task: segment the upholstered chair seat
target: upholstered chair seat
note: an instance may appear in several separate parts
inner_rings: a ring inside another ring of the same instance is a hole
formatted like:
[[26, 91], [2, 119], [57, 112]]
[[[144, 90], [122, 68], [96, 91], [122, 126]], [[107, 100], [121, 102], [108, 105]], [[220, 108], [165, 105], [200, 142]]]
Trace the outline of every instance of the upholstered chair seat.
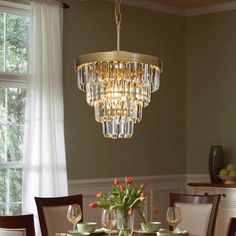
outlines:
[[[45, 207], [43, 207], [43, 211], [47, 228], [49, 235], [55, 235], [56, 233], [63, 232], [67, 232], [67, 231], [72, 229], [72, 225], [67, 219], [67, 212], [69, 205], [64, 205], [66, 206]], [[62, 223], [63, 221], [63, 225]]]
[[46, 198], [39, 197], [35, 197], [39, 219], [42, 236], [54, 235], [57, 233], [64, 233], [73, 228], [72, 224], [67, 220], [67, 212], [69, 205], [76, 204], [80, 205], [82, 211], [83, 211], [82, 202], [82, 196], [81, 194], [79, 195], [75, 195], [62, 197]]
[[176, 193], [169, 193], [170, 201], [170, 205], [171, 207], [175, 206], [180, 208], [182, 219], [178, 226], [181, 230], [185, 230], [189, 231], [191, 235], [210, 236], [214, 236], [214, 232], [217, 214], [219, 204], [221, 195], [192, 195]]
[[179, 202], [175, 203], [175, 206], [180, 208], [181, 213], [182, 217], [182, 220], [178, 226], [181, 230], [187, 230], [192, 233], [190, 234], [197, 235], [207, 235], [208, 226], [213, 204], [202, 204], [192, 203], [194, 204], [188, 203], [177, 203]]

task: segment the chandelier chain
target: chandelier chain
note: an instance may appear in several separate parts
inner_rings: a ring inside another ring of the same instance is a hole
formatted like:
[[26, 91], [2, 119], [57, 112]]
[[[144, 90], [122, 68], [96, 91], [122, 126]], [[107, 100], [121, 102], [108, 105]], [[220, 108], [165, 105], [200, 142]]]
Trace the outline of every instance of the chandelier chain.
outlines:
[[117, 28], [117, 49], [119, 52], [120, 48], [120, 37], [121, 21], [121, 9], [120, 11], [121, 0], [116, 0], [115, 3], [115, 20]]

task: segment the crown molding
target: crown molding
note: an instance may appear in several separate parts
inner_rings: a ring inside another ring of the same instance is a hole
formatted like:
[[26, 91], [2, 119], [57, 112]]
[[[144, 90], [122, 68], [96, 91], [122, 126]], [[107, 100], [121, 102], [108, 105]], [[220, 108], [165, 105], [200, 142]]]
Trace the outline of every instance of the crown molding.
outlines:
[[[122, 0], [122, 4], [141, 8], [158, 12], [160, 12], [174, 15], [187, 17], [199, 15], [208, 14], [226, 11], [235, 10], [236, 10], [236, 2], [235, 0], [230, 2], [224, 3], [215, 4], [206, 6], [192, 8], [186, 9], [175, 7], [165, 5], [147, 1], [148, 0]], [[110, 1], [114, 2], [114, 0], [108, 0], [106, 1]]]
[[234, 10], [236, 10], [236, 1], [230, 1], [232, 2], [222, 3], [216, 4], [208, 6], [199, 7], [188, 9], [185, 10], [185, 15], [186, 17], [199, 15], [215, 13], [220, 12]]
[[[122, 4], [132, 6], [149, 10], [157, 12], [160, 12], [175, 15], [181, 16], [185, 16], [185, 10], [181, 8], [177, 7], [168, 6], [163, 4], [160, 4], [152, 2], [145, 0], [122, 0]], [[114, 0], [105, 0], [108, 1], [114, 2]]]

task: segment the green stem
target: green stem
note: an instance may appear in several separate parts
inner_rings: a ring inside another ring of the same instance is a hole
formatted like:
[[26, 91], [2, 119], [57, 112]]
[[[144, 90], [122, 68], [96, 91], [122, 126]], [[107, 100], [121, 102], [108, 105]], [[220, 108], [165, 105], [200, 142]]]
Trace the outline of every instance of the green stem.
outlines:
[[143, 210], [140, 209], [142, 208], [137, 208], [138, 213], [141, 219], [142, 223], [146, 224], [146, 219], [145, 214]]
[[123, 228], [128, 228], [128, 216], [126, 212], [122, 212], [124, 213], [121, 213], [123, 225]]

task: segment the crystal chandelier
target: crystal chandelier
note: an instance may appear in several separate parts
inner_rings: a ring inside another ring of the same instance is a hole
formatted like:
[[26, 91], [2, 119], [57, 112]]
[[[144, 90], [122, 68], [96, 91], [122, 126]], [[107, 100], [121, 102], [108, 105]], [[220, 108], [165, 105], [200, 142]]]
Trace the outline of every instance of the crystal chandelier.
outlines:
[[96, 121], [102, 123], [103, 133], [106, 138], [111, 138], [115, 139], [122, 138], [129, 138], [133, 136], [134, 124], [140, 122], [142, 118], [142, 109], [148, 105], [151, 99], [151, 93], [157, 91], [160, 85], [160, 74], [163, 68], [162, 61], [158, 58], [153, 56], [130, 52], [120, 50], [120, 28], [121, 24], [120, 1], [122, 0], [116, 0], [115, 7], [115, 18], [117, 29], [117, 50], [113, 51], [93, 53], [83, 55], [78, 58], [75, 63], [75, 70], [77, 71], [78, 85], [79, 89], [86, 92], [86, 96], [87, 102], [90, 106], [94, 106]]

